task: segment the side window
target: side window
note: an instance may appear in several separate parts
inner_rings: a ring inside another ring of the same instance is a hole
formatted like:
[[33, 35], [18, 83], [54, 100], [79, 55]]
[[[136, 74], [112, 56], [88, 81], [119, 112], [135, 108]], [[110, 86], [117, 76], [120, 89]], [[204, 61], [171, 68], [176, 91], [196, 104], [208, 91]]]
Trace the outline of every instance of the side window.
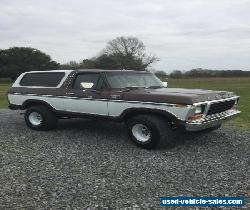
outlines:
[[89, 82], [94, 84], [92, 88], [93, 89], [102, 89], [103, 85], [103, 79], [102, 79], [100, 74], [98, 73], [82, 73], [84, 74], [79, 74], [77, 75], [73, 84], [73, 89], [82, 89], [80, 84], [82, 83], [80, 82]]
[[40, 73], [28, 73], [21, 79], [20, 84], [22, 86], [33, 86], [50, 87], [56, 87], [61, 81], [65, 74], [64, 72], [58, 72], [42, 73], [38, 72]]

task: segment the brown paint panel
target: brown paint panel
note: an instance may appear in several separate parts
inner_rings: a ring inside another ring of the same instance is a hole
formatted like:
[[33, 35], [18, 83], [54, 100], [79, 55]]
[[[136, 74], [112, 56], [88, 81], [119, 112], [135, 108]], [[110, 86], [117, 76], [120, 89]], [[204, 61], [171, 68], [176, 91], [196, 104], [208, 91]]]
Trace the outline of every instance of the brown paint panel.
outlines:
[[28, 94], [45, 95], [62, 96], [66, 95], [66, 88], [35, 88], [19, 87], [11, 87], [8, 91], [9, 94], [19, 93], [22, 94]]
[[127, 101], [131, 101], [152, 102], [159, 103], [180, 104], [187, 105], [199, 102], [209, 101], [222, 99], [234, 96], [234, 94], [230, 92], [220, 91], [193, 89], [169, 88], [147, 89], [135, 89], [131, 90], [121, 89], [120, 90], [114, 89], [108, 89], [100, 91], [90, 90], [83, 91], [81, 90], [75, 90], [71, 89], [71, 85], [74, 78], [76, 74], [85, 72], [96, 72], [101, 73], [104, 75], [114, 71], [96, 70], [84, 70], [78, 71], [78, 70], [70, 73], [68, 77], [63, 84], [61, 88], [43, 88], [11, 87], [8, 92], [11, 94], [15, 93], [26, 94], [49, 95], [56, 96], [66, 96], [70, 97], [69, 93], [73, 91], [74, 94], [70, 96], [73, 97], [77, 97], [81, 98], [90, 97], [94, 99], [122, 100]]

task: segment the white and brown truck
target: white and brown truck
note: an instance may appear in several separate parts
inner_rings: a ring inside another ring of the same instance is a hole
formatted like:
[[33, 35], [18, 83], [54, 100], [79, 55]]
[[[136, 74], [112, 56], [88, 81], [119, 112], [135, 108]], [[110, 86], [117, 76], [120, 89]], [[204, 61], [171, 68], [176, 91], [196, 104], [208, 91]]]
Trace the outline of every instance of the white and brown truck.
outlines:
[[145, 71], [121, 70], [54, 70], [52, 71], [39, 71], [27, 72], [20, 75], [8, 91], [7, 95], [10, 109], [15, 109], [26, 110], [24, 115], [26, 124], [32, 129], [37, 130], [47, 130], [55, 128], [60, 118], [70, 118], [74, 117], [91, 118], [120, 121], [126, 123], [132, 141], [139, 146], [146, 148], [152, 148], [159, 145], [160, 141], [165, 141], [170, 145], [174, 145], [173, 131], [183, 128], [188, 131], [199, 131], [207, 129], [215, 129], [219, 127], [223, 121], [234, 117], [240, 113], [236, 108], [240, 97], [231, 92], [193, 89], [168, 88], [152, 73]]

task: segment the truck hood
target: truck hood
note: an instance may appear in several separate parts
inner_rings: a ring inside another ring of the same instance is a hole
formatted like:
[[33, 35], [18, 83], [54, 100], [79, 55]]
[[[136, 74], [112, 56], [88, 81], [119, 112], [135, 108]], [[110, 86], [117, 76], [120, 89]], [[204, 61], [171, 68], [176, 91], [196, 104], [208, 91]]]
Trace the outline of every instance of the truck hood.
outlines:
[[195, 89], [172, 88], [171, 88], [159, 88], [155, 89], [137, 89], [124, 93], [124, 99], [126, 100], [152, 102], [163, 103], [184, 104], [192, 104], [194, 103], [207, 101], [224, 99], [230, 97], [235, 96], [234, 93], [225, 91], [215, 91], [211, 90]]

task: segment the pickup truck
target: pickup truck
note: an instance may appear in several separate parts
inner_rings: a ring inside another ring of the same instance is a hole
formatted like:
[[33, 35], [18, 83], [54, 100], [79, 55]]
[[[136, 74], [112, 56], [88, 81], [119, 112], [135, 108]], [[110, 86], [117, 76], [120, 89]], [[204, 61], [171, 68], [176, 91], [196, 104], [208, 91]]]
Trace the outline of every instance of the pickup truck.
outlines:
[[125, 122], [132, 141], [138, 146], [149, 149], [157, 146], [164, 141], [168, 146], [173, 146], [175, 141], [173, 133], [183, 128], [187, 131], [199, 131], [219, 128], [223, 121], [234, 117], [240, 113], [236, 108], [240, 97], [231, 92], [196, 89], [167, 88], [154, 74], [146, 71], [122, 70], [98, 70], [67, 70], [37, 71], [27, 72], [20, 75], [8, 91], [7, 95], [10, 109], [15, 109], [25, 110], [24, 118], [28, 127], [35, 130], [48, 130], [56, 127], [59, 119], [64, 119], [76, 117], [118, 121]]

